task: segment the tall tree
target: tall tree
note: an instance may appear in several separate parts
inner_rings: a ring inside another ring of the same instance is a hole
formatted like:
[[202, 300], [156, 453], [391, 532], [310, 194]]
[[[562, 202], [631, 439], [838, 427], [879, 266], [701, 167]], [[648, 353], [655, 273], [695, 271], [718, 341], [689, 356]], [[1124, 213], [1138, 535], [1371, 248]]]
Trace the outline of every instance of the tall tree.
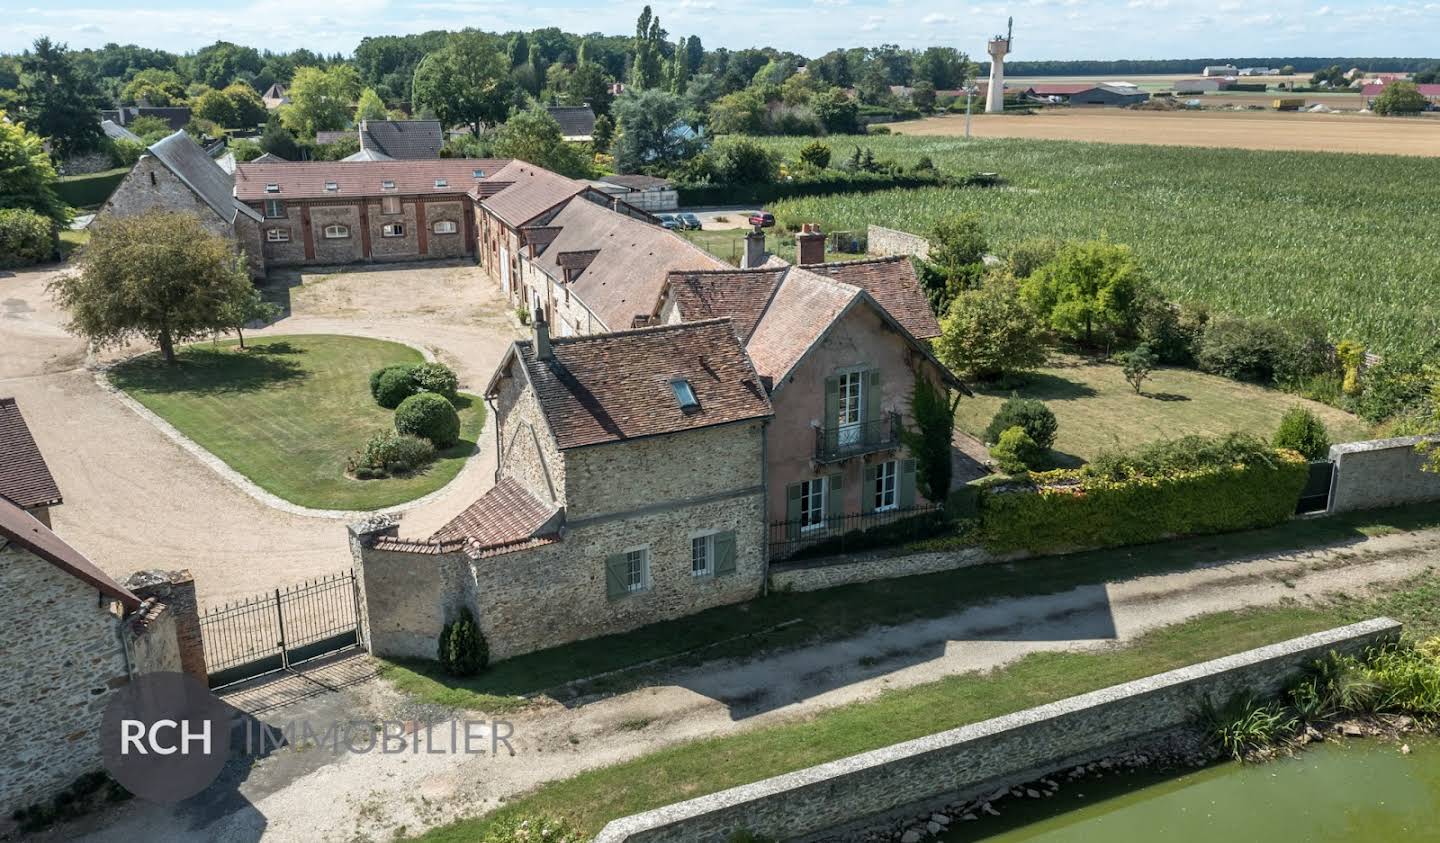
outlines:
[[22, 124], [7, 122], [4, 111], [0, 111], [0, 209], [23, 209], [33, 211], [52, 220], [58, 225], [68, 224], [70, 217], [69, 210], [56, 193], [57, 175], [51, 160], [45, 152], [41, 138], [30, 131]]
[[685, 124], [685, 99], [657, 89], [633, 93], [629, 92], [616, 100], [612, 110], [616, 118], [619, 135], [613, 146], [617, 170], [623, 173], [634, 173], [644, 169], [667, 170], [676, 166], [694, 154], [699, 144]]
[[313, 138], [318, 131], [344, 129], [350, 121], [353, 105], [360, 92], [358, 73], [352, 65], [341, 64], [325, 69], [314, 67], [299, 67], [286, 93], [291, 102], [281, 107], [280, 114], [284, 126], [300, 137]]
[[373, 88], [365, 88], [359, 98], [354, 119], [356, 123], [366, 120], [384, 120], [388, 117], [384, 102]]
[[682, 95], [686, 92], [690, 76], [690, 72], [688, 60], [688, 39], [682, 37], [671, 61], [668, 80], [668, 89], [673, 93]]
[[528, 40], [524, 32], [517, 32], [509, 43], [509, 58], [512, 69], [529, 61], [531, 50]]
[[661, 86], [664, 77], [662, 44], [665, 34], [660, 25], [659, 17], [653, 14], [650, 6], [646, 5], [637, 19], [636, 34], [633, 49], [634, 59], [631, 82], [634, 87], [641, 90]]
[[585, 177], [590, 175], [583, 157], [576, 147], [564, 142], [559, 124], [544, 107], [537, 106], [513, 115], [495, 134], [493, 151], [495, 156], [519, 159], [571, 177]]
[[588, 62], [578, 66], [570, 75], [567, 81], [566, 91], [570, 99], [576, 104], [589, 104], [596, 115], [609, 114], [613, 100], [611, 92], [611, 80], [597, 63]]
[[253, 289], [242, 260], [228, 240], [205, 229], [194, 214], [153, 211], [131, 217], [109, 217], [95, 227], [88, 245], [81, 251], [78, 271], [59, 276], [47, 287], [61, 307], [70, 312], [69, 328], [101, 347], [119, 345], [137, 335], [157, 345], [167, 363], [175, 363], [175, 344], [234, 328], [234, 305], [249, 298]]
[[152, 106], [163, 107], [183, 102], [185, 95], [185, 83], [175, 71], [150, 68], [139, 72], [122, 88], [121, 99], [124, 104], [135, 104], [143, 100]]
[[1098, 240], [1068, 244], [1060, 249], [1054, 260], [1034, 272], [1023, 284], [1022, 291], [1028, 305], [1048, 321], [1051, 327], [1062, 334], [1089, 344], [1127, 331], [1133, 324], [1147, 284], [1139, 265], [1131, 251], [1125, 246]]
[[684, 45], [684, 51], [686, 55], [686, 62], [687, 76], [692, 76], [701, 71], [704, 59], [704, 49], [699, 35], [691, 35]]
[[475, 32], [453, 35], [446, 46], [426, 57], [416, 69], [413, 87], [415, 106], [431, 110], [447, 129], [464, 123], [478, 135], [483, 125], [502, 123], [508, 116], [516, 95], [507, 58], [494, 43]]
[[96, 149], [101, 145], [103, 137], [96, 112], [104, 106], [104, 99], [94, 79], [77, 67], [72, 55], [63, 44], [56, 44], [45, 36], [34, 41], [33, 49], [19, 57], [20, 81], [14, 98], [15, 116], [31, 130], [49, 141], [53, 151], [63, 157]]
[[255, 48], [242, 46], [226, 41], [219, 41], [201, 49], [192, 56], [186, 57], [184, 64], [189, 68], [191, 80], [221, 90], [236, 80], [251, 82], [263, 67], [263, 60]]

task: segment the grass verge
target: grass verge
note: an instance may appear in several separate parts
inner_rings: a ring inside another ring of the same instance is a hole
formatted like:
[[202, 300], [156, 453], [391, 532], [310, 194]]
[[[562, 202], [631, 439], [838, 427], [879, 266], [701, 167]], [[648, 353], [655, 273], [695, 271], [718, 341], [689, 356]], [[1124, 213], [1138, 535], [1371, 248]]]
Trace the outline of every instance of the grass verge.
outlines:
[[152, 353], [115, 367], [109, 375], [115, 385], [262, 488], [292, 503], [321, 509], [372, 510], [413, 500], [440, 488], [453, 479], [473, 452], [484, 421], [483, 401], [463, 394], [457, 402], [461, 423], [461, 443], [440, 453], [426, 469], [407, 477], [360, 481], [345, 475], [346, 460], [375, 431], [393, 426], [393, 413], [373, 403], [368, 384], [369, 372], [386, 365], [422, 363], [420, 352], [401, 344], [357, 337], [318, 335], [268, 337], [247, 341], [248, 351], [239, 352], [234, 342], [191, 345], [179, 350], [177, 365], [169, 366]]

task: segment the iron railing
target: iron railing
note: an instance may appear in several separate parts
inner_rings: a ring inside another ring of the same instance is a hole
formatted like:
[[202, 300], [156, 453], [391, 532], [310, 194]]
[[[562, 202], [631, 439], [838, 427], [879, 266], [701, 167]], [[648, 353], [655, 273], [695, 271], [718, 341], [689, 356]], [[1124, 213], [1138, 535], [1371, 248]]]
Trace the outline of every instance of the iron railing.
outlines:
[[816, 429], [815, 458], [817, 462], [828, 463], [876, 452], [897, 448], [900, 444], [901, 420], [898, 412], [889, 411], [881, 414], [878, 418], [847, 425], [835, 425]]
[[790, 559], [801, 553], [806, 556], [837, 554], [898, 544], [932, 536], [944, 529], [946, 520], [943, 506], [924, 505], [902, 509], [893, 509], [870, 513], [833, 516], [819, 522], [796, 520], [771, 522], [769, 532], [769, 553], [772, 560]]

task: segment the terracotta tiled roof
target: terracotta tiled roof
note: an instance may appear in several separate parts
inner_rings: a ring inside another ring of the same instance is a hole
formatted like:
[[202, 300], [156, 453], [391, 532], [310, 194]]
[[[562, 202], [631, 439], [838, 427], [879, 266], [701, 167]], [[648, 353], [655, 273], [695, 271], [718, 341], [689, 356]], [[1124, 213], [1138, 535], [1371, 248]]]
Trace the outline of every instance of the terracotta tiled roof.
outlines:
[[540, 501], [514, 479], [506, 477], [500, 480], [497, 484], [431, 537], [431, 541], [443, 542], [463, 539], [470, 549], [481, 549], [492, 546], [511, 544], [531, 538], [555, 516], [559, 508]]
[[838, 281], [865, 289], [899, 322], [915, 337], [926, 340], [940, 335], [938, 322], [923, 291], [911, 260], [903, 255], [860, 260], [804, 265], [802, 270], [820, 274]]
[[622, 330], [631, 326], [636, 315], [651, 315], [669, 272], [677, 270], [705, 270], [726, 268], [727, 264], [673, 232], [580, 198], [569, 202], [547, 225], [560, 230], [533, 262], [543, 271], [560, 283], [566, 279], [560, 255], [598, 251], [578, 275], [572, 273], [571, 290], [609, 330]]
[[775, 291], [789, 270], [785, 266], [750, 270], [672, 271], [667, 278], [667, 290], [685, 321], [696, 321], [717, 318], [731, 318], [738, 337], [744, 342], [749, 339]]
[[792, 269], [785, 277], [747, 343], [746, 348], [758, 372], [778, 383], [861, 292], [857, 287], [833, 281], [824, 277]]
[[[769, 400], [728, 319], [636, 329], [614, 333], [551, 340], [553, 360], [537, 361], [532, 341], [516, 342], [514, 349], [521, 359], [560, 449], [566, 449], [702, 428], [772, 415]], [[678, 402], [673, 382], [688, 381], [699, 406], [686, 410]]]
[[[235, 176], [236, 197], [247, 202], [258, 202], [268, 198], [293, 199], [396, 195], [450, 195], [467, 193], [479, 181], [488, 179], [510, 163], [505, 159], [437, 159], [418, 161], [243, 163], [237, 165]], [[395, 182], [395, 191], [382, 190], [382, 181]], [[447, 185], [441, 189], [435, 186], [435, 179], [446, 179]], [[337, 191], [326, 191], [326, 182], [336, 182]], [[267, 184], [276, 184], [280, 190], [275, 193], [267, 192]], [[475, 175], [477, 171], [484, 174], [477, 179]]]
[[67, 573], [120, 601], [128, 609], [138, 608], [142, 601], [133, 593], [121, 585], [31, 515], [9, 500], [0, 496], [0, 535]]
[[494, 176], [496, 180], [514, 182], [510, 186], [483, 200], [483, 206], [507, 224], [516, 228], [522, 226], [585, 190], [588, 185], [516, 159], [500, 169]]
[[0, 495], [23, 509], [61, 503], [61, 494], [39, 450], [14, 398], [0, 398]]

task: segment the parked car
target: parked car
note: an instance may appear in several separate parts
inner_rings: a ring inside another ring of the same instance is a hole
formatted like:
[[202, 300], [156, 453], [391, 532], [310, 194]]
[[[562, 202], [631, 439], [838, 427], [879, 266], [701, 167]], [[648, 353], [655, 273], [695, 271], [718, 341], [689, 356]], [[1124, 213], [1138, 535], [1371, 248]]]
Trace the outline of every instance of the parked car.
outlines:
[[749, 225], [759, 227], [773, 227], [776, 223], [774, 215], [769, 212], [760, 211], [752, 213], [748, 218]]
[[674, 215], [666, 213], [662, 213], [656, 215], [662, 226], [670, 230], [675, 230], [683, 228], [681, 221]]
[[702, 222], [694, 213], [682, 213], [677, 215], [684, 228], [688, 230], [698, 230], [702, 229]]

